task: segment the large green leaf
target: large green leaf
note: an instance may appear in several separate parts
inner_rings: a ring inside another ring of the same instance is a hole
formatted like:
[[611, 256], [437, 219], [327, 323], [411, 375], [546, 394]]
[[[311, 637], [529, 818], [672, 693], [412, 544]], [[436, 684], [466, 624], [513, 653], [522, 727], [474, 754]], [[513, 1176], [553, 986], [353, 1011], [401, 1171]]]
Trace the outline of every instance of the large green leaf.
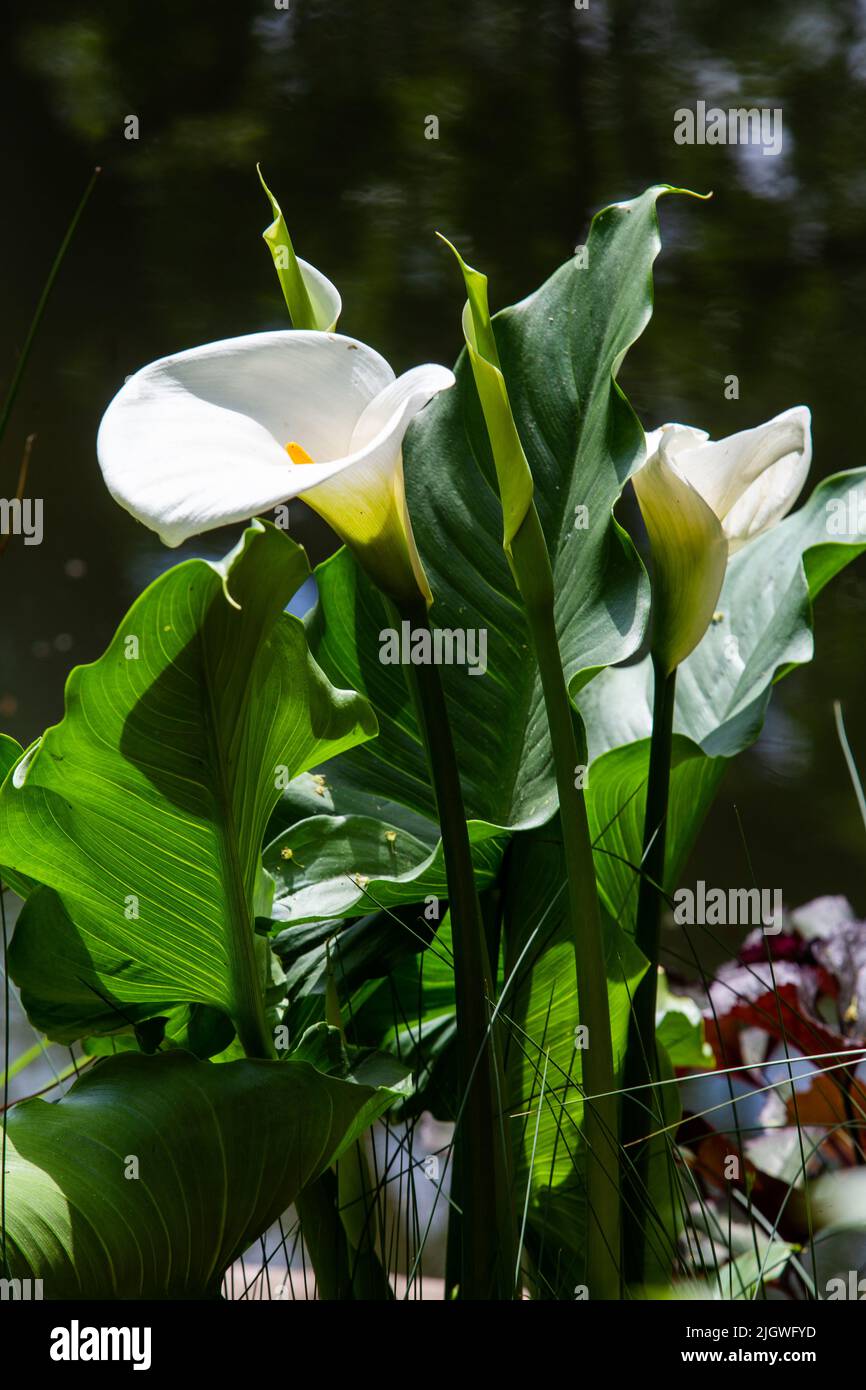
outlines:
[[[557, 590], [557, 622], [564, 665], [574, 687], [581, 687], [595, 671], [636, 651], [644, 631], [648, 600], [645, 578], [632, 546], [610, 512], [643, 447], [643, 432], [615, 380], [623, 358], [650, 318], [651, 268], [660, 245], [655, 203], [664, 189], [654, 188], [633, 201], [607, 208], [594, 219], [588, 240], [588, 266], [573, 258], [524, 302], [495, 316], [496, 340], [517, 428], [532, 470], [537, 504], [551, 554]], [[457, 387], [437, 398], [411, 427], [404, 449], [409, 506], [422, 557], [434, 593], [433, 622], [442, 629], [486, 629], [488, 673], [472, 676], [464, 666], [442, 665], [469, 816], [505, 828], [543, 824], [556, 809], [547, 724], [522, 608], [502, 547], [503, 524], [488, 439], [466, 353], [457, 363]], [[380, 738], [366, 748], [353, 751], [327, 772], [329, 781], [348, 782], [431, 815], [432, 801], [420, 739], [401, 669], [379, 661], [380, 633], [395, 622], [347, 552], [341, 551], [317, 570], [321, 602], [308, 621], [312, 648], [331, 678], [366, 692], [380, 717]]]
[[262, 837], [282, 782], [375, 732], [375, 718], [363, 698], [331, 686], [308, 653], [302, 624], [282, 610], [309, 572], [305, 553], [275, 527], [255, 523], [221, 566], [192, 559], [168, 571], [136, 601], [102, 659], [70, 674], [65, 715], [7, 781], [0, 795], [0, 860], [45, 885], [31, 895], [20, 917], [10, 952], [11, 969], [34, 1025], [59, 1041], [110, 1030], [180, 1003], [200, 1003], [221, 1009], [232, 1018], [244, 1047], [261, 1048], [268, 949], [253, 936]]
[[244, 1060], [217, 1066], [175, 1051], [151, 1058], [130, 1054], [100, 1061], [55, 1105], [35, 1099], [15, 1106], [7, 1118], [6, 1235], [10, 1278], [42, 1279], [44, 1298], [174, 1298], [216, 1296], [224, 1269], [292, 1203], [300, 1190], [336, 1159], [395, 1098], [395, 1092], [325, 1076], [305, 1062]]

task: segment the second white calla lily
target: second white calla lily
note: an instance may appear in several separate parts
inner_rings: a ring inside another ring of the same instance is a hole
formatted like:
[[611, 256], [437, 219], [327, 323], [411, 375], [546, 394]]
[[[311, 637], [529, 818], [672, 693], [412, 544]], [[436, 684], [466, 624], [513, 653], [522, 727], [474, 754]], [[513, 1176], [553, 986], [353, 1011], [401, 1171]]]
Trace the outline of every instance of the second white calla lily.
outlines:
[[776, 524], [792, 507], [806, 480], [812, 455], [810, 411], [798, 405], [758, 427], [713, 442], [705, 431], [670, 423], [646, 435], [646, 461], [632, 479], [652, 547], [654, 571], [653, 653], [668, 673], [681, 663], [701, 640], [714, 614], [729, 556]]
[[277, 331], [229, 339], [162, 358], [133, 375], [110, 404], [100, 426], [96, 450], [105, 480], [114, 498], [170, 546], [177, 546], [191, 536], [271, 510], [291, 498], [302, 497], [350, 545], [380, 588], [398, 603], [431, 594], [416, 546], [406, 505], [401, 446], [411, 420], [438, 392], [454, 385], [453, 373], [438, 365], [420, 366], [397, 378], [388, 363], [366, 344], [340, 335], [309, 331]]

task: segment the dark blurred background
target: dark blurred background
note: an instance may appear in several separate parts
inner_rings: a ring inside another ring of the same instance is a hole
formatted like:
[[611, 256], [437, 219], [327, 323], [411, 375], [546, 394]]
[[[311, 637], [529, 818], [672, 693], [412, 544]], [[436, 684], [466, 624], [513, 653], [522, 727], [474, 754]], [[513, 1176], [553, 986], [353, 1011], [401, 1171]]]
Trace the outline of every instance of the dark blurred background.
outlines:
[[[814, 410], [814, 478], [864, 463], [866, 261], [866, 5], [860, 0], [782, 0], [720, 5], [717, 0], [594, 0], [582, 11], [570, 0], [290, 0], [286, 9], [266, 0], [41, 1], [5, 0], [0, 118], [5, 215], [0, 222], [0, 389], [8, 381], [54, 252], [94, 164], [104, 169], [57, 284], [0, 457], [3, 495], [10, 496], [26, 435], [36, 433], [28, 495], [45, 498], [45, 540], [40, 548], [13, 542], [1, 563], [0, 728], [27, 742], [61, 714], [65, 673], [101, 653], [129, 603], [148, 580], [186, 554], [221, 555], [232, 539], [222, 534], [171, 553], [115, 506], [102, 485], [93, 447], [101, 412], [126, 375], [155, 357], [209, 340], [286, 325], [285, 314], [261, 231], [271, 218], [254, 171], [258, 159], [283, 206], [298, 251], [332, 277], [344, 295], [342, 330], [371, 342], [400, 370], [425, 359], [451, 362], [458, 351], [461, 296], [451, 260], [432, 235], [441, 228], [489, 275], [496, 308], [530, 293], [585, 237], [591, 212], [660, 180], [715, 193], [711, 203], [669, 199], [661, 208], [665, 249], [657, 267], [656, 317], [624, 368], [623, 381], [646, 427], [673, 419], [727, 435], [802, 401]], [[841, 698], [853, 747], [866, 772], [866, 558], [818, 600], [817, 660], [779, 686], [762, 741], [733, 766], [697, 848], [690, 874], [717, 885], [780, 884], [791, 905], [820, 893], [843, 892], [866, 913], [866, 838], [834, 732], [831, 701]], [[783, 108], [784, 148], [776, 159], [751, 146], [677, 146], [673, 111], [697, 102]], [[318, 561], [334, 543], [299, 505], [295, 529]], [[739, 376], [740, 399], [725, 401], [724, 378]], [[123, 138], [128, 115], [139, 117], [139, 140]], [[429, 115], [439, 117], [439, 140], [424, 138]]]

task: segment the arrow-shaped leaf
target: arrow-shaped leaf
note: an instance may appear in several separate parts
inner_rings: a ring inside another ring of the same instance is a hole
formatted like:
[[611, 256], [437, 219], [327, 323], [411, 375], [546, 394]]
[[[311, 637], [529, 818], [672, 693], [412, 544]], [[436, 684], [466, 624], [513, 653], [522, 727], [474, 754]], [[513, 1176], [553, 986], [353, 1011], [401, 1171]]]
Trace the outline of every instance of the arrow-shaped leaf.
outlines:
[[253, 930], [262, 836], [281, 787], [303, 770], [375, 733], [376, 723], [367, 703], [353, 692], [333, 689], [308, 653], [302, 624], [283, 609], [309, 571], [305, 553], [275, 527], [255, 523], [222, 566], [189, 560], [157, 579], [130, 610], [103, 658], [69, 676], [64, 717], [6, 782], [0, 795], [0, 861], [44, 884], [27, 902], [13, 940], [9, 963], [34, 1025], [60, 1041], [109, 1030], [182, 1002], [211, 1005], [229, 1014], [247, 1051], [259, 1054], [265, 1046], [263, 1000], [266, 965]]
[[[605, 209], [593, 220], [585, 255], [564, 264], [534, 295], [494, 317], [496, 342], [518, 433], [534, 478], [535, 496], [551, 555], [557, 590], [557, 624], [566, 675], [578, 689], [598, 670], [635, 652], [644, 632], [648, 601], [645, 577], [629, 540], [610, 512], [643, 447], [643, 432], [615, 379], [626, 352], [645, 328], [651, 313], [651, 270], [660, 245], [655, 203], [666, 189], [654, 188], [632, 201]], [[503, 524], [489, 442], [466, 353], [456, 365], [457, 387], [434, 400], [407, 434], [404, 451], [409, 510], [435, 600], [431, 618], [446, 635], [480, 629], [486, 634], [487, 674], [470, 674], [465, 664], [442, 664], [442, 676], [454, 717], [455, 734], [468, 814], [493, 825], [516, 828], [542, 824], [556, 809], [547, 725], [521, 604], [502, 547]], [[331, 678], [367, 693], [380, 719], [380, 738], [366, 749], [355, 750], [328, 771], [329, 783], [357, 786], [430, 815], [432, 803], [421, 744], [400, 666], [380, 662], [380, 636], [393, 622], [346, 550], [317, 569], [321, 603], [308, 620], [312, 648]]]
[[224, 1270], [293, 1202], [299, 1191], [333, 1162], [395, 1098], [396, 1092], [323, 1075], [306, 1062], [245, 1060], [216, 1065], [174, 1050], [152, 1058], [129, 1054], [100, 1061], [56, 1104], [34, 1099], [15, 1106], [7, 1119], [6, 1248], [11, 1279], [42, 1279], [44, 1299], [215, 1297]]

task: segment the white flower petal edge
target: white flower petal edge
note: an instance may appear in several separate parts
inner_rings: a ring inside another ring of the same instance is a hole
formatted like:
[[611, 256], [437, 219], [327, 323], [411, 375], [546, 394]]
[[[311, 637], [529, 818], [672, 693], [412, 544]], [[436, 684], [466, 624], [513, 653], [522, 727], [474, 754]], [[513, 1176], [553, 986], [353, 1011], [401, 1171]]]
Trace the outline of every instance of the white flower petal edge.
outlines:
[[[132, 375], [108, 407], [98, 432], [97, 451], [105, 481], [115, 499], [172, 547], [199, 533], [267, 511], [290, 498], [302, 496], [357, 550], [377, 581], [404, 587], [406, 560], [410, 565], [409, 583], [430, 598], [405, 505], [401, 446], [410, 421], [434, 395], [454, 384], [453, 373], [434, 364], [417, 368], [397, 380], [389, 364], [365, 344], [343, 336], [312, 331], [287, 331], [251, 335], [219, 342], [160, 359]], [[313, 462], [295, 463], [285, 451], [289, 442], [298, 444]]]
[[720, 519], [732, 553], [773, 526], [791, 509], [807, 477], [812, 457], [811, 416], [807, 406], [795, 406], [757, 427], [713, 442], [705, 432], [675, 424], [666, 425], [646, 436], [648, 462], [659, 450], [663, 440], [666, 457], [675, 464], [679, 472], [699, 493]]
[[[433, 598], [416, 546], [406, 502], [401, 449], [403, 438], [412, 419], [437, 393], [454, 385], [454, 374], [444, 367], [431, 364], [414, 368], [393, 381], [369, 402], [354, 426], [350, 445], [351, 453], [340, 471], [331, 474], [311, 488], [302, 488], [306, 475], [312, 471], [313, 465], [298, 465], [297, 493], [350, 544], [376, 582], [395, 599], [412, 598], [412, 588], [418, 588], [429, 606]], [[404, 575], [407, 562], [414, 580], [410, 586], [395, 588], [398, 555]]]

